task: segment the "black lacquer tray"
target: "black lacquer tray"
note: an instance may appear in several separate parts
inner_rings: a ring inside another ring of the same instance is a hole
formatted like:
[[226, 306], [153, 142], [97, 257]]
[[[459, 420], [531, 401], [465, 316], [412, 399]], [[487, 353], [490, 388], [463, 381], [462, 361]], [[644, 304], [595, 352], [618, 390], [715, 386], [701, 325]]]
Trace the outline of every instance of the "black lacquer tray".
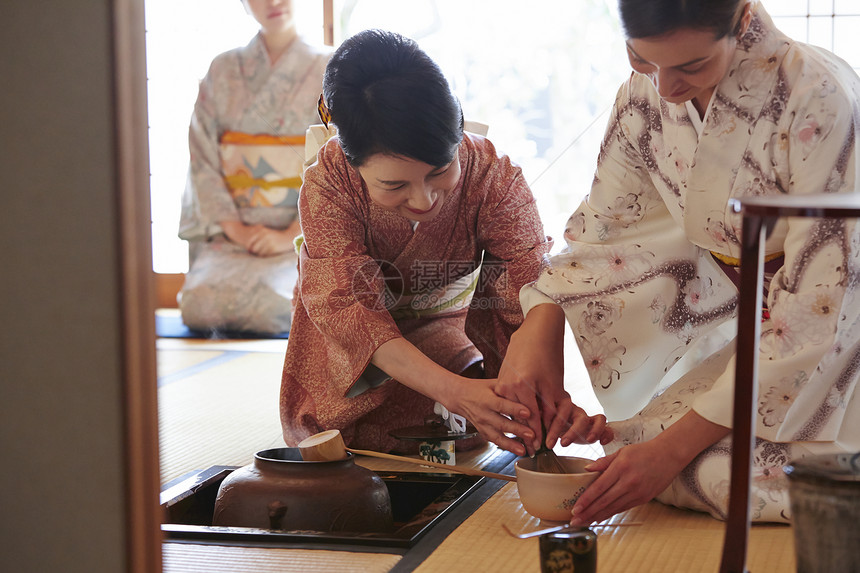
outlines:
[[202, 471], [190, 473], [167, 485], [161, 493], [161, 503], [165, 516], [162, 528], [166, 541], [205, 543], [228, 545], [242, 545], [320, 548], [324, 545], [334, 549], [364, 550], [400, 552], [411, 547], [454, 507], [480, 485], [486, 478], [461, 474], [381, 471], [376, 472], [389, 489], [395, 526], [393, 531], [384, 533], [297, 531], [268, 530], [239, 527], [211, 526], [216, 497], [221, 481], [237, 467], [229, 466], [213, 466]]

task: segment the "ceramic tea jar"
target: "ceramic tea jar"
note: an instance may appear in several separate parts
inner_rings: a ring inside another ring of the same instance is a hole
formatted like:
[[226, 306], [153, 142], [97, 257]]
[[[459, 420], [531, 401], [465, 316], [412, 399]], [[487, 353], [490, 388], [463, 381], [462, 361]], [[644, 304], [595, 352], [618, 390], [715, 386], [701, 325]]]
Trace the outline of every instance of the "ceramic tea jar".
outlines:
[[860, 571], [860, 476], [860, 453], [819, 455], [793, 461], [783, 468], [789, 479], [789, 496], [797, 562], [797, 572], [802, 573], [814, 573]]
[[355, 464], [353, 454], [341, 460], [319, 462], [303, 461], [298, 448], [277, 448], [258, 452], [253, 463], [234, 471], [225, 478], [220, 486], [215, 503], [213, 525], [280, 530], [307, 530], [327, 532], [355, 532], [366, 533], [392, 531], [393, 525], [391, 503], [387, 486], [374, 472]]

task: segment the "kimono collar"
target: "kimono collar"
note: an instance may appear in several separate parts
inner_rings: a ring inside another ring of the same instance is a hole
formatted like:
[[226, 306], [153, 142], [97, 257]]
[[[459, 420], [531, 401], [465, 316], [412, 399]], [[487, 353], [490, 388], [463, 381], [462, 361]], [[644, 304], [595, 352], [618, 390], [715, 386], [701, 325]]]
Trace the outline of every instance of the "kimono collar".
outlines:
[[[760, 3], [754, 8], [754, 13], [747, 31], [739, 40], [732, 63], [726, 75], [717, 86], [715, 93], [715, 104], [731, 109], [732, 113], [751, 125], [763, 114], [779, 116], [788, 94], [778, 84], [781, 78], [780, 67], [792, 41], [777, 29], [769, 16]], [[711, 122], [712, 118], [706, 118], [705, 130]]]
[[245, 47], [243, 55], [246, 60], [255, 62], [256, 64], [269, 63], [268, 55], [261, 32], [258, 32]]
[[313, 47], [304, 41], [298, 36], [273, 65], [271, 62], [262, 35], [259, 31], [241, 51], [241, 66], [244, 77], [248, 79], [250, 90], [256, 91], [267, 81], [272, 74], [276, 74], [294, 78], [296, 82], [300, 81], [310, 70], [316, 61], [316, 57], [320, 53]]
[[[696, 222], [713, 218], [717, 212], [723, 212], [725, 217], [735, 217], [728, 211], [727, 198], [747, 194], [746, 178], [736, 176], [744, 163], [755, 125], [761, 119], [777, 121], [786, 107], [789, 93], [782, 68], [783, 60], [791, 45], [791, 40], [776, 29], [760, 3], [756, 8], [747, 32], [740, 38], [729, 70], [717, 86], [707, 114], [686, 181], [681, 190], [680, 205], [686, 216], [675, 213], [691, 241], [712, 250], [716, 248], [708, 234], [698, 227]], [[684, 106], [669, 106], [689, 117]], [[722, 253], [734, 257], [731, 245], [723, 245], [730, 251]], [[726, 226], [734, 226], [733, 221], [726, 221]], [[690, 125], [691, 136], [695, 131]]]

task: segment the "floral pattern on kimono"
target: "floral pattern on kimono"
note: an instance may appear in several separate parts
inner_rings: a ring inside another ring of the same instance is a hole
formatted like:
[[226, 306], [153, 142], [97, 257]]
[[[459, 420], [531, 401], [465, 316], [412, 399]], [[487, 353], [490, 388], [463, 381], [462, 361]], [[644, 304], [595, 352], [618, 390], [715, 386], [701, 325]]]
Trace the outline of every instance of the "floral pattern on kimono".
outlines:
[[[248, 225], [259, 224], [278, 230], [286, 229], [297, 217], [298, 184], [275, 190], [253, 187], [238, 189], [231, 183], [237, 163], [246, 162], [248, 176], [267, 180], [277, 176], [275, 170], [256, 147], [243, 159], [236, 159], [237, 147], [221, 140], [225, 133], [278, 136], [291, 140], [303, 140], [307, 127], [317, 121], [316, 105], [329, 52], [309, 45], [298, 39], [272, 65], [262, 38], [258, 33], [247, 46], [226, 52], [215, 58], [201, 83], [189, 130], [190, 160], [188, 179], [183, 197], [179, 236], [189, 241], [190, 266], [180, 300], [183, 319], [191, 328], [243, 330], [277, 334], [290, 328], [293, 289], [297, 276], [297, 257], [293, 252], [270, 257], [255, 256], [225, 238], [218, 221], [239, 220]], [[283, 153], [296, 153], [299, 171], [303, 162], [303, 144], [284, 148]]]
[[[607, 451], [652, 438], [691, 409], [712, 422], [731, 428], [737, 288], [715, 258], [738, 258], [741, 220], [728, 204], [731, 198], [766, 195], [857, 192], [860, 81], [850, 66], [824, 50], [792, 41], [776, 29], [762, 6], [757, 7], [748, 32], [740, 39], [730, 69], [717, 87], [698, 135], [688, 105], [663, 102], [646, 76], [634, 73], [620, 89], [601, 149], [591, 193], [565, 225], [566, 248], [521, 296], [524, 310], [547, 301], [561, 305], [573, 330], [597, 396], [617, 434]], [[860, 450], [860, 402], [855, 396], [860, 358], [859, 300], [860, 231], [855, 220], [782, 219], [766, 241], [765, 252], [777, 258], [777, 271], [766, 279], [768, 317], [762, 323], [753, 496], [756, 520], [781, 521], [787, 518], [786, 484], [779, 467], [790, 459], [811, 453]], [[723, 517], [727, 507], [730, 437], [703, 451], [658, 499]]]
[[[351, 397], [346, 396], [365, 371], [375, 351], [386, 341], [403, 336], [441, 366], [458, 373], [482, 359], [488, 377], [496, 377], [511, 335], [524, 319], [517, 294], [522, 286], [536, 279], [542, 259], [549, 250], [533, 197], [520, 171], [484, 137], [466, 133], [459, 149], [462, 176], [434, 219], [414, 226], [406, 218], [372, 203], [359, 173], [348, 164], [336, 137], [320, 150], [317, 163], [307, 169], [299, 203], [304, 239], [300, 256], [300, 275], [294, 320], [286, 355], [281, 390], [281, 416], [285, 442], [293, 445], [308, 436], [327, 429], [340, 429], [348, 446], [387, 451], [404, 451], [409, 446], [387, 435], [391, 429], [423, 424], [425, 416], [433, 414], [434, 401], [393, 380]], [[434, 282], [445, 284], [467, 274], [481, 263], [480, 279], [469, 306], [453, 313], [393, 319], [386, 301], [386, 291], [405, 294], [423, 291], [421, 283]]]

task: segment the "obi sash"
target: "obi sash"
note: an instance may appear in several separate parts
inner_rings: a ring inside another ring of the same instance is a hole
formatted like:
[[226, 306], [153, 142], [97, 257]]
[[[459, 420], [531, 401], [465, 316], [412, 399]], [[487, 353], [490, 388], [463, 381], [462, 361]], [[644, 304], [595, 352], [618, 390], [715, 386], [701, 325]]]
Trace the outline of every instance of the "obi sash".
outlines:
[[[400, 295], [391, 291], [386, 284], [383, 295], [385, 301], [394, 301], [393, 305], [386, 305], [393, 319], [398, 320], [424, 318], [432, 316], [441, 316], [459, 311], [469, 307], [480, 278], [481, 266], [479, 265], [472, 272], [453, 281], [446, 285], [410, 295]], [[353, 398], [392, 379], [387, 373], [372, 364], [368, 364], [366, 368], [346, 393], [346, 397]]]
[[237, 207], [269, 207], [274, 206], [295, 207], [302, 181], [305, 139], [304, 135], [291, 136], [255, 135], [232, 131], [227, 131], [221, 137], [219, 146], [222, 170], [225, 182]]
[[387, 285], [385, 296], [387, 301], [395, 301], [388, 309], [393, 319], [398, 320], [423, 318], [431, 316], [439, 316], [456, 312], [468, 308], [471, 302], [480, 278], [481, 266], [479, 265], [473, 271], [445, 285], [429, 289], [416, 294], [404, 295], [398, 295], [389, 291]]
[[[763, 281], [762, 286], [763, 291], [762, 296], [763, 305], [762, 312], [762, 320], [768, 319], [770, 315], [767, 305], [768, 295], [770, 282], [775, 274], [784, 264], [784, 252], [780, 252], [772, 253], [765, 256]], [[740, 276], [740, 260], [735, 258], [729, 257], [718, 252], [710, 251], [711, 255], [726, 275], [740, 291], [741, 287]]]

